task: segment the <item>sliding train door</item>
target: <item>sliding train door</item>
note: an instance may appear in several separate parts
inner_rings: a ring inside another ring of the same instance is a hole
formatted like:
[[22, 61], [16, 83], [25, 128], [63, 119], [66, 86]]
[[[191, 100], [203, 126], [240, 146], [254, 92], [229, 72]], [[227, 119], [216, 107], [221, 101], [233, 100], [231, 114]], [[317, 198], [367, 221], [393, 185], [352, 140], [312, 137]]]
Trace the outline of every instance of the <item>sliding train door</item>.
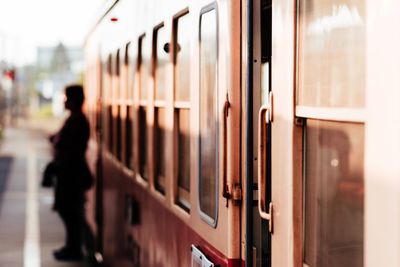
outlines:
[[[271, 42], [270, 62], [263, 57], [264, 42], [263, 29], [269, 26], [263, 19], [263, 0], [260, 4], [260, 62], [258, 76], [255, 68], [254, 82], [260, 94], [261, 107], [253, 113], [253, 119], [258, 118], [257, 130], [258, 134], [257, 142], [258, 209], [261, 220], [260, 231], [253, 233], [257, 242], [270, 244], [270, 258], [257, 255], [257, 266], [306, 266], [310, 267], [353, 266], [364, 266], [364, 153], [365, 119], [365, 28], [366, 12], [365, 1], [315, 1], [307, 0], [291, 1], [273, 0], [270, 38]], [[344, 24], [332, 23], [348, 15], [348, 21]]]
[[[258, 156], [260, 174], [267, 173], [265, 183], [271, 191], [271, 201], [268, 200], [268, 189], [261, 196], [261, 206], [268, 212], [269, 202], [274, 206], [267, 219], [272, 219], [271, 250], [271, 266], [330, 267], [399, 266], [399, 170], [399, 89], [399, 29], [393, 26], [399, 20], [397, 14], [400, 6], [397, 1], [388, 1], [384, 4], [370, 0], [301, 0], [295, 1], [273, 0], [272, 11], [272, 49], [271, 88], [274, 98], [272, 104], [259, 111], [259, 126], [270, 128], [271, 135], [266, 131], [261, 135], [260, 152], [270, 155], [271, 165]], [[272, 148], [268, 154], [268, 139]], [[269, 186], [268, 173], [269, 166], [271, 175]], [[272, 111], [273, 115], [269, 120], [267, 114]], [[260, 234], [268, 232], [265, 226]], [[261, 86], [261, 93], [266, 96]]]
[[269, 0], [254, 1], [253, 13], [254, 45], [252, 64], [254, 68], [253, 81], [253, 99], [254, 159], [254, 179], [253, 230], [253, 266], [293, 266], [294, 240], [299, 237], [294, 236], [293, 225], [297, 224], [293, 212], [294, 195], [293, 176], [295, 171], [294, 164], [296, 160], [294, 156], [296, 131], [293, 118], [294, 114], [294, 94], [293, 90], [295, 77], [294, 67], [295, 57], [295, 1]]
[[254, 23], [253, 27], [254, 35], [253, 41], [254, 45], [253, 54], [253, 96], [252, 101], [253, 107], [252, 111], [253, 137], [253, 158], [256, 159], [253, 165], [253, 201], [252, 209], [246, 214], [252, 218], [247, 218], [246, 223], [252, 225], [246, 229], [252, 231], [252, 256], [247, 250], [247, 256], [246, 263], [255, 266], [271, 266], [271, 238], [272, 228], [270, 213], [272, 208], [271, 201], [271, 125], [272, 114], [270, 107], [272, 102], [271, 81], [271, 75], [272, 59], [271, 54], [272, 36], [271, 32], [272, 28], [272, 0], [260, 0], [254, 2], [253, 11]]
[[[302, 209], [304, 226], [302, 230], [303, 264], [310, 267], [318, 266], [327, 267], [333, 266], [354, 267], [364, 267], [364, 150], [365, 128], [365, 98], [366, 4], [363, 0], [353, 1], [345, 0], [339, 1], [319, 1], [299, 0], [298, 5], [298, 35], [297, 86], [295, 115], [303, 131], [302, 147], [303, 151], [302, 166], [303, 172]], [[340, 18], [343, 22], [344, 15], [349, 19], [345, 23], [328, 25], [318, 22], [324, 20], [333, 21]]]

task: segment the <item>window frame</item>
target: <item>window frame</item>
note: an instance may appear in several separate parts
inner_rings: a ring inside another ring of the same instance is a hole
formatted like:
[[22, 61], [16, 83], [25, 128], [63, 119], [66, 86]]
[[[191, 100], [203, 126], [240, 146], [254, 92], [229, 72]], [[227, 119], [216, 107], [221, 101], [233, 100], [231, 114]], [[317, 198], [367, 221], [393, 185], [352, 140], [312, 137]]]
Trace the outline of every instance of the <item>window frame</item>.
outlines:
[[107, 91], [106, 95], [108, 96], [105, 102], [106, 108], [106, 118], [107, 122], [105, 123], [107, 135], [106, 141], [107, 145], [107, 152], [112, 156], [114, 144], [113, 131], [114, 124], [113, 121], [112, 107], [113, 103], [112, 88], [112, 80], [113, 74], [112, 63], [113, 65], [112, 53], [109, 53], [107, 58], [106, 69], [106, 76], [107, 86], [106, 91]]
[[[190, 19], [189, 14], [189, 8], [185, 8], [173, 17], [173, 41], [172, 45], [173, 49], [173, 77], [174, 81], [173, 94], [173, 113], [174, 119], [173, 132], [174, 140], [173, 144], [174, 162], [174, 184], [173, 182], [174, 190], [173, 201], [178, 207], [189, 214], [192, 207], [190, 196], [191, 191], [190, 184], [191, 180], [190, 169], [190, 152], [188, 156], [189, 158], [189, 190], [184, 189], [183, 187], [179, 186], [179, 168], [180, 164], [179, 157], [179, 118], [177, 114], [182, 110], [187, 110], [189, 114], [189, 121], [190, 121], [191, 111], [191, 101], [190, 92], [191, 88], [189, 83], [189, 99], [185, 101], [181, 101], [177, 100], [176, 92], [177, 88], [176, 84], [177, 76], [177, 71], [176, 65], [178, 58], [178, 50], [177, 43], [178, 45], [179, 22], [182, 17], [187, 16], [188, 19]], [[190, 139], [190, 122], [189, 123], [189, 141]], [[189, 149], [190, 147], [190, 141], [189, 143]], [[190, 69], [189, 74], [190, 76]]]
[[121, 50], [122, 49], [118, 48], [114, 58], [116, 58], [114, 67], [113, 88], [113, 98], [114, 100], [113, 107], [116, 113], [115, 119], [114, 130], [114, 144], [113, 153], [114, 157], [117, 162], [121, 162], [122, 160], [121, 156], [122, 148], [122, 142], [121, 138], [122, 134], [122, 123], [121, 112], [122, 107], [121, 88], [121, 81], [120, 83], [121, 75]]
[[[212, 218], [201, 209], [201, 194], [200, 190], [201, 186], [201, 142], [200, 133], [199, 131], [197, 140], [199, 149], [198, 152], [198, 170], [197, 197], [198, 203], [197, 210], [202, 220], [215, 229], [217, 227], [219, 210], [219, 200], [218, 196], [219, 188], [219, 145], [219, 126], [217, 122], [216, 127], [216, 148], [215, 152], [216, 156], [215, 185], [215, 210], [214, 214], [215, 218]], [[209, 12], [215, 11], [216, 25], [216, 67], [216, 87], [215, 94], [216, 98], [215, 100], [216, 106], [215, 115], [218, 121], [219, 116], [218, 111], [218, 95], [219, 91], [218, 82], [219, 72], [218, 68], [219, 62], [218, 58], [219, 56], [219, 19], [218, 6], [216, 2], [213, 2], [208, 5], [204, 7], [200, 10], [198, 27], [199, 31], [198, 38], [199, 50], [199, 78], [201, 75], [201, 33], [202, 19], [203, 15]], [[199, 130], [200, 132], [201, 126], [200, 127], [201, 120], [200, 118], [201, 112], [199, 108]], [[201, 89], [201, 78], [200, 77], [199, 83], [199, 92]], [[201, 95], [198, 101], [200, 108]]]
[[[143, 52], [145, 49], [146, 40], [147, 36], [145, 32], [138, 37], [137, 56], [136, 62], [137, 62], [135, 69], [137, 73], [138, 80], [136, 84], [138, 85], [137, 91], [138, 97], [137, 108], [135, 109], [136, 119], [134, 126], [137, 132], [137, 145], [135, 149], [137, 157], [136, 162], [136, 173], [137, 181], [145, 186], [149, 186], [149, 163], [148, 156], [149, 150], [148, 141], [149, 143], [148, 137], [149, 129], [147, 126], [147, 118], [149, 109], [148, 104], [149, 103], [148, 98], [149, 92], [148, 85], [148, 81], [150, 77], [150, 73], [144, 74], [147, 75], [147, 83], [146, 85], [147, 89], [146, 95], [142, 97], [143, 83], [142, 79], [144, 71], [149, 71], [148, 66], [145, 68], [143, 68], [144, 61], [143, 58]], [[141, 110], [144, 110], [145, 116], [144, 120], [146, 124], [144, 134], [140, 127], [141, 117]], [[147, 175], [141, 174], [141, 159], [144, 150], [144, 158], [145, 162], [144, 169]], [[144, 145], [141, 141], [141, 137], [143, 138], [144, 135], [145, 142]], [[148, 64], [152, 62], [150, 57], [149, 61]]]
[[[158, 71], [158, 52], [159, 30], [163, 29], [165, 32], [166, 28], [164, 21], [154, 26], [152, 33], [152, 73], [154, 82], [153, 87], [154, 92], [153, 97], [154, 95], [153, 129], [153, 158], [152, 156], [153, 164], [153, 179], [154, 189], [163, 196], [165, 196], [168, 188], [167, 173], [164, 174], [164, 176], [158, 175], [159, 168], [160, 164], [163, 164], [164, 172], [166, 172], [166, 163], [165, 154], [167, 153], [166, 148], [167, 138], [167, 133], [166, 129], [162, 129], [159, 125], [159, 109], [164, 113], [164, 124], [168, 119], [168, 109], [166, 100], [168, 92], [164, 92], [164, 99], [157, 99], [158, 83], [158, 79], [157, 75]], [[163, 139], [163, 147], [160, 152], [160, 147], [156, 147], [156, 144], [158, 144], [158, 138], [157, 132], [164, 130]], [[166, 73], [164, 73], [164, 78], [166, 78]], [[167, 39], [168, 42], [171, 41]]]
[[[124, 57], [122, 64], [124, 71], [125, 76], [121, 78], [125, 79], [124, 96], [124, 113], [125, 117], [122, 123], [123, 129], [122, 163], [125, 168], [130, 171], [133, 171], [134, 168], [133, 163], [133, 148], [134, 142], [133, 127], [134, 123], [133, 114], [133, 100], [132, 87], [133, 83], [130, 82], [132, 77], [131, 74], [131, 63], [133, 63], [130, 59], [131, 47], [134, 45], [128, 41], [124, 47], [125, 52]], [[128, 132], [128, 122], [130, 129], [130, 135]]]

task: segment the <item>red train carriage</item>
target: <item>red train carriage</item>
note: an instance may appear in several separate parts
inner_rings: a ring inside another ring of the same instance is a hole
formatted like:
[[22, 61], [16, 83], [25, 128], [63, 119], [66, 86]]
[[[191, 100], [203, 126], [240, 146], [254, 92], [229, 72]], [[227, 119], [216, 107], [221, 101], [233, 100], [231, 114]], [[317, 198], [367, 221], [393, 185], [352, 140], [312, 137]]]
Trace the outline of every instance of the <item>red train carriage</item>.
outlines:
[[[394, 29], [379, 31], [391, 23], [391, 19], [378, 20], [375, 15], [378, 9], [392, 14], [400, 5], [392, 0], [381, 6], [372, 0], [311, 1], [307, 0], [205, 1], [116, 0], [106, 2], [97, 22], [86, 40], [86, 109], [92, 125], [92, 136], [88, 156], [97, 179], [96, 188], [90, 194], [90, 218], [97, 238], [99, 251], [109, 266], [275, 266], [399, 266], [400, 259], [394, 251], [399, 248], [400, 242], [381, 242], [378, 249], [373, 245], [391, 234], [378, 235], [382, 222], [373, 215], [378, 203], [392, 203], [390, 207], [378, 211], [380, 218], [400, 224], [399, 208], [390, 201], [399, 200], [397, 177], [399, 173], [393, 158], [399, 158], [400, 145], [399, 110], [394, 99], [399, 99], [399, 90], [395, 89], [400, 83], [394, 71], [400, 52], [392, 47], [385, 53], [380, 49], [379, 40], [400, 44], [400, 34]], [[380, 146], [375, 145], [380, 135], [378, 127], [393, 134]], [[389, 224], [386, 231], [398, 232], [398, 226]], [[396, 186], [383, 189], [380, 179]], [[380, 69], [385, 57], [391, 69]], [[375, 90], [377, 86], [385, 94], [378, 94]], [[386, 58], [390, 52], [394, 60]]]

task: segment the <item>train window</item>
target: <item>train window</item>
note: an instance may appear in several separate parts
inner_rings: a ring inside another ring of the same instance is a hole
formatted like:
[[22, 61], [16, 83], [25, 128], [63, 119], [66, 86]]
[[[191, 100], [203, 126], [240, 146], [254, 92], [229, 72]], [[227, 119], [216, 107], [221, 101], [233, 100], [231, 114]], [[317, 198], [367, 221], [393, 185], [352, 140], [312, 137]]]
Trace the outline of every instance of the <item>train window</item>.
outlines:
[[110, 105], [107, 105], [107, 112], [108, 130], [108, 149], [111, 153], [113, 149], [113, 133], [112, 128], [113, 130], [113, 124], [112, 105], [108, 104]]
[[98, 86], [97, 82], [97, 73], [96, 68], [97, 68], [96, 64], [92, 64], [88, 67], [87, 72], [87, 79], [89, 80], [89, 84], [93, 84], [92, 85], [91, 87], [85, 87], [85, 94], [87, 97], [86, 105], [88, 112], [88, 117], [90, 125], [90, 135], [91, 139], [95, 140], [96, 136], [96, 127], [98, 127], [96, 118], [97, 118], [96, 114], [96, 110], [97, 90]]
[[217, 13], [214, 6], [204, 10], [200, 18], [200, 109], [200, 124], [199, 143], [200, 147], [199, 178], [199, 193], [200, 209], [202, 213], [202, 218], [214, 226], [216, 225], [217, 213], [218, 159], [218, 130], [217, 101], [218, 92], [217, 75], [217, 58], [218, 54], [217, 49]]
[[175, 125], [177, 126], [175, 139], [176, 137], [175, 145], [177, 146], [175, 149], [177, 155], [175, 163], [176, 164], [178, 185], [178, 194], [177, 203], [187, 210], [191, 209], [190, 208], [190, 109], [180, 108], [175, 108]]
[[114, 131], [115, 129], [114, 140], [114, 155], [119, 160], [117, 161], [121, 161], [121, 137], [122, 133], [121, 106], [121, 99], [120, 76], [121, 72], [120, 65], [120, 50], [118, 49], [117, 51], [115, 63], [114, 83], [113, 86], [114, 102], [115, 114], [114, 116], [115, 124]]
[[127, 105], [126, 109], [127, 115], [126, 113], [125, 128], [126, 133], [125, 136], [126, 140], [125, 141], [125, 166], [129, 168], [130, 169], [132, 169], [132, 142], [133, 138], [132, 137], [132, 113], [131, 115], [132, 110], [131, 105]]
[[153, 39], [155, 43], [154, 47], [155, 49], [154, 53], [155, 59], [155, 84], [156, 88], [155, 93], [155, 100], [165, 100], [166, 94], [166, 88], [167, 84], [166, 80], [167, 76], [167, 66], [169, 61], [169, 57], [168, 50], [166, 46], [168, 43], [169, 39], [166, 33], [165, 26], [164, 28], [163, 24], [154, 31], [154, 39]]
[[165, 146], [166, 145], [165, 141], [166, 137], [166, 109], [157, 107], [155, 109], [155, 142], [154, 146], [155, 152], [154, 154], [155, 158], [155, 186], [158, 191], [165, 193], [166, 178], [165, 165], [167, 158]]
[[304, 211], [304, 261], [309, 267], [320, 266], [363, 266], [364, 192], [364, 175], [363, 171], [364, 159], [364, 124], [358, 123], [323, 121], [310, 119], [306, 121], [305, 133], [305, 157], [304, 172], [305, 176], [304, 183], [305, 192]]
[[175, 167], [177, 178], [177, 183], [178, 189], [176, 203], [189, 212], [190, 208], [190, 124], [190, 46], [191, 26], [188, 13], [177, 18], [174, 22], [174, 58], [175, 92], [174, 101], [174, 129], [175, 140], [174, 144], [175, 148], [174, 150], [176, 154]]
[[101, 120], [101, 125], [103, 126], [101, 129], [102, 134], [103, 132], [104, 138], [102, 138], [103, 145], [107, 150], [108, 148], [108, 115], [109, 117], [108, 110], [108, 103], [106, 95], [107, 97], [108, 81], [109, 77], [108, 68], [108, 60], [105, 60], [101, 62], [101, 87], [101, 91], [105, 93], [104, 94], [99, 96], [101, 96], [101, 106], [99, 106], [100, 115], [99, 120]]
[[[104, 126], [103, 119], [104, 115], [103, 114], [103, 110], [105, 110], [102, 106], [103, 101], [104, 75], [103, 64], [104, 65], [100, 58], [98, 58], [96, 69], [96, 71], [98, 74], [97, 80], [96, 101], [95, 105], [96, 117], [96, 126], [95, 131], [96, 129], [96, 134], [98, 137], [98, 134], [103, 133], [103, 124]], [[101, 141], [103, 146], [105, 147], [104, 138], [99, 138], [98, 141]]]
[[107, 127], [108, 125], [107, 133], [108, 149], [112, 154], [114, 142], [113, 133], [113, 122], [112, 101], [112, 55], [110, 54], [108, 58], [107, 67], [107, 83], [108, 99], [106, 99], [107, 105]]
[[365, 0], [342, 0], [339, 4], [335, 1], [299, 0], [299, 39], [298, 83], [297, 104], [302, 106], [323, 107], [345, 107], [362, 108], [365, 104], [365, 37], [366, 7]]
[[117, 105], [117, 109], [116, 128], [116, 135], [115, 133], [116, 139], [116, 147], [115, 154], [119, 162], [122, 158], [121, 150], [122, 146], [122, 137], [121, 139], [122, 131], [122, 125], [121, 110], [122, 106], [119, 104]]
[[139, 167], [139, 173], [141, 177], [145, 180], [149, 179], [148, 178], [147, 161], [147, 132], [146, 111], [146, 107], [140, 106], [138, 112], [138, 123], [139, 133], [138, 138], [139, 140], [138, 145]]
[[149, 90], [148, 85], [149, 80], [150, 68], [151, 57], [149, 49], [145, 49], [147, 48], [146, 43], [146, 36], [144, 35], [139, 38], [138, 47], [138, 66], [140, 77], [139, 75], [140, 83], [140, 88], [139, 92], [140, 92], [139, 96], [141, 101], [146, 101], [147, 99], [147, 91]]
[[175, 101], [190, 101], [190, 92], [189, 88], [190, 82], [190, 39], [192, 30], [189, 18], [189, 15], [185, 15], [178, 18], [175, 22], [175, 43], [175, 55], [174, 53], [175, 61]]
[[149, 50], [146, 45], [146, 36], [142, 35], [138, 41], [138, 49], [137, 68], [139, 75], [139, 106], [137, 115], [138, 137], [138, 144], [137, 148], [139, 174], [143, 180], [148, 180], [147, 140], [147, 97], [148, 85], [150, 66], [150, 55]]
[[125, 142], [123, 148], [124, 158], [123, 156], [124, 161], [124, 165], [129, 169], [133, 170], [132, 157], [132, 147], [133, 143], [132, 120], [133, 118], [131, 112], [132, 112], [133, 98], [133, 88], [134, 68], [135, 64], [133, 58], [130, 54], [134, 54], [131, 43], [128, 43], [125, 48], [125, 53], [124, 66], [126, 70], [126, 77], [124, 77], [126, 82], [125, 89], [126, 90], [125, 95], [125, 116], [124, 127], [125, 133], [124, 138], [125, 136]]
[[165, 99], [166, 95], [167, 81], [166, 82], [167, 75], [166, 71], [169, 60], [168, 49], [164, 46], [167, 44], [168, 38], [163, 23], [154, 30], [153, 41], [155, 69], [154, 71], [155, 75], [155, 111], [154, 115], [155, 125], [155, 135], [154, 155], [155, 163], [154, 167], [155, 177], [155, 186], [158, 191], [165, 193], [165, 185], [166, 177], [165, 173], [166, 151], [165, 147], [166, 143], [166, 106]]

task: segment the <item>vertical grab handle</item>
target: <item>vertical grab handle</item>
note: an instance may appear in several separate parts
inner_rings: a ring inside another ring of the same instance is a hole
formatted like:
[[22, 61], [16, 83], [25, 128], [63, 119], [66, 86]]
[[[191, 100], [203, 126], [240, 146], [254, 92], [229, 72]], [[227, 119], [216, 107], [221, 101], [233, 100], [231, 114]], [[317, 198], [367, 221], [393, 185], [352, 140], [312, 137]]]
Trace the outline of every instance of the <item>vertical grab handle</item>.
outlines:
[[269, 105], [264, 105], [260, 108], [259, 112], [258, 143], [258, 208], [260, 216], [264, 219], [269, 220], [269, 230], [272, 234], [273, 228], [273, 207], [271, 202], [268, 208], [268, 213], [266, 210], [265, 190], [266, 186], [266, 149], [267, 129], [268, 125], [271, 121], [272, 116], [271, 101]]
[[228, 207], [228, 201], [231, 197], [231, 193], [229, 191], [229, 187], [227, 181], [227, 120], [229, 113], [230, 104], [228, 98], [229, 97], [227, 97], [224, 104], [222, 117], [223, 121], [223, 152], [222, 150], [223, 156], [223, 171], [222, 169], [223, 175], [223, 182], [222, 195], [226, 200], [226, 207]]

